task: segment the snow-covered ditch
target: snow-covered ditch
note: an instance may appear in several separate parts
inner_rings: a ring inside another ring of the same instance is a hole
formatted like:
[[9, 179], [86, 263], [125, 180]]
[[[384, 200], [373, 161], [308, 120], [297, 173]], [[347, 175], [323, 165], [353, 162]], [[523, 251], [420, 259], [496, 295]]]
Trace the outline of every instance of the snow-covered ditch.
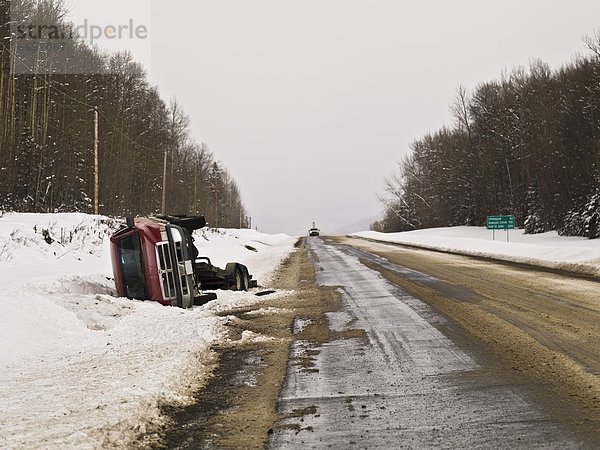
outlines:
[[383, 242], [405, 244], [418, 247], [473, 256], [485, 257], [500, 260], [528, 264], [543, 267], [570, 271], [588, 275], [600, 275], [600, 239], [594, 240], [575, 237], [563, 237], [554, 232], [535, 235], [525, 235], [522, 230], [514, 230], [509, 232], [509, 242], [506, 242], [506, 231], [496, 231], [496, 241], [493, 240], [493, 232], [484, 228], [474, 227], [453, 227], [421, 230], [401, 233], [381, 233], [372, 231], [356, 233], [351, 236], [364, 238]]
[[[126, 447], [142, 433], [160, 426], [164, 420], [158, 412], [162, 403], [186, 404], [203, 377], [208, 375], [214, 361], [210, 344], [227, 339], [227, 311], [261, 301], [251, 293], [219, 292], [219, 300], [191, 310], [164, 307], [155, 303], [134, 301], [115, 297], [109, 254], [109, 237], [120, 224], [112, 219], [81, 214], [4, 214], [0, 219], [0, 438], [0, 448], [87, 448]], [[294, 238], [284, 235], [267, 235], [249, 230], [218, 230], [196, 234], [196, 242], [201, 254], [221, 265], [233, 259], [246, 264], [262, 285], [268, 285], [270, 276], [293, 249]]]

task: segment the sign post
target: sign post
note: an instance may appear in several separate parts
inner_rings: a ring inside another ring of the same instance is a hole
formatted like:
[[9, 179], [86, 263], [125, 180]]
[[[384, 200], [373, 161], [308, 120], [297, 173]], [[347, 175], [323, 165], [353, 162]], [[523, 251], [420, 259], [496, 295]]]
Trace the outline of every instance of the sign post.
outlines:
[[506, 230], [507, 234], [507, 242], [509, 242], [509, 230], [514, 230], [516, 227], [516, 220], [514, 216], [487, 216], [487, 229], [493, 231], [493, 238], [495, 242], [495, 230]]

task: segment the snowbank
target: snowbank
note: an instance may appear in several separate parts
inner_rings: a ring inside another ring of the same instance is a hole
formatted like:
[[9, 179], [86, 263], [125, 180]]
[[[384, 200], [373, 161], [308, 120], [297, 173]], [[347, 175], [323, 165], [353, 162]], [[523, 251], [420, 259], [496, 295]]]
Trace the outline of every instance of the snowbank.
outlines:
[[589, 275], [600, 276], [600, 240], [589, 240], [584, 238], [570, 237], [561, 237], [555, 232], [546, 233], [537, 235], [525, 235], [522, 230], [516, 230], [510, 231], [510, 242], [506, 242], [506, 231], [496, 231], [496, 241], [493, 241], [493, 233], [485, 228], [471, 227], [454, 227], [422, 230], [400, 233], [360, 232], [351, 236], [359, 237], [384, 242], [403, 244], [429, 249], [533, 265], [548, 268], [564, 270]]
[[[117, 220], [80, 214], [4, 214], [0, 219], [0, 309], [0, 388], [2, 403], [0, 410], [0, 448], [75, 448], [128, 447], [141, 434], [164, 423], [158, 409], [163, 402], [183, 404], [190, 401], [192, 392], [209, 372], [214, 361], [210, 345], [227, 338], [227, 310], [260, 301], [251, 293], [219, 293], [219, 300], [188, 311], [114, 297], [108, 238], [119, 225]], [[247, 264], [263, 285], [268, 283], [268, 278], [293, 248], [295, 239], [288, 236], [270, 236], [247, 230], [208, 231], [196, 239], [201, 254], [208, 256], [218, 263], [237, 260]]]
[[200, 255], [209, 257], [212, 263], [223, 268], [228, 262], [237, 261], [247, 266], [254, 279], [258, 280], [260, 285], [268, 285], [274, 270], [289, 254], [296, 240], [285, 234], [269, 235], [246, 229], [241, 230], [237, 229], [211, 229], [198, 231], [194, 235], [195, 243]]
[[111, 273], [110, 261], [107, 244], [111, 234], [119, 226], [116, 220], [105, 217], [96, 217], [80, 213], [64, 214], [0, 214], [0, 281], [4, 287], [29, 281], [33, 278], [42, 278], [53, 279], [62, 275], [78, 274]]

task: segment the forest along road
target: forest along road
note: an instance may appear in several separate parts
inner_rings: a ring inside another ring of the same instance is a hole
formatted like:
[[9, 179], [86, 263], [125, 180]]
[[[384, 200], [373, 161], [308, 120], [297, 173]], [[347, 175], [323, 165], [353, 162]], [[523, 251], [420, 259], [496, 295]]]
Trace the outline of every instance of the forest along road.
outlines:
[[310, 448], [491, 447], [598, 448], [600, 444], [600, 297], [599, 282], [481, 260], [347, 238], [327, 240], [310, 238], [310, 247], [319, 285], [335, 287], [341, 296], [341, 309], [327, 314], [330, 338], [327, 342], [294, 341], [287, 376], [279, 401], [279, 422], [269, 439], [270, 448]]

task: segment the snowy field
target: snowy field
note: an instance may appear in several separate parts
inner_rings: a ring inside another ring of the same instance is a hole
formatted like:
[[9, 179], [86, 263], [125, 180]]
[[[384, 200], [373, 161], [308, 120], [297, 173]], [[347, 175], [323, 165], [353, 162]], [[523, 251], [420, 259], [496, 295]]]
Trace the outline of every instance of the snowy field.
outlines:
[[524, 235], [522, 230], [511, 230], [509, 236], [510, 242], [506, 242], [507, 237], [505, 231], [496, 231], [496, 241], [493, 240], [493, 232], [484, 228], [474, 227], [451, 227], [389, 234], [369, 231], [357, 233], [352, 236], [370, 239], [385, 242], [406, 244], [423, 248], [438, 250], [473, 256], [487, 257], [505, 261], [522, 263], [549, 268], [564, 270], [589, 275], [600, 275], [600, 239], [595, 240], [573, 237], [561, 237], [556, 232], [552, 232], [536, 235]]
[[[165, 402], [183, 404], [188, 403], [195, 388], [209, 372], [214, 362], [210, 344], [227, 339], [226, 317], [216, 315], [235, 307], [259, 301], [252, 293], [218, 292], [219, 300], [191, 310], [164, 307], [156, 303], [132, 301], [115, 297], [109, 251], [109, 237], [120, 224], [112, 219], [81, 214], [4, 214], [0, 219], [0, 357], [0, 448], [125, 448], [142, 433], [160, 426], [164, 420], [159, 414], [159, 406]], [[295, 238], [284, 235], [267, 235], [249, 230], [219, 230], [197, 234], [196, 243], [201, 253], [220, 265], [232, 260], [246, 264], [261, 286], [267, 286], [273, 272], [292, 250]]]

